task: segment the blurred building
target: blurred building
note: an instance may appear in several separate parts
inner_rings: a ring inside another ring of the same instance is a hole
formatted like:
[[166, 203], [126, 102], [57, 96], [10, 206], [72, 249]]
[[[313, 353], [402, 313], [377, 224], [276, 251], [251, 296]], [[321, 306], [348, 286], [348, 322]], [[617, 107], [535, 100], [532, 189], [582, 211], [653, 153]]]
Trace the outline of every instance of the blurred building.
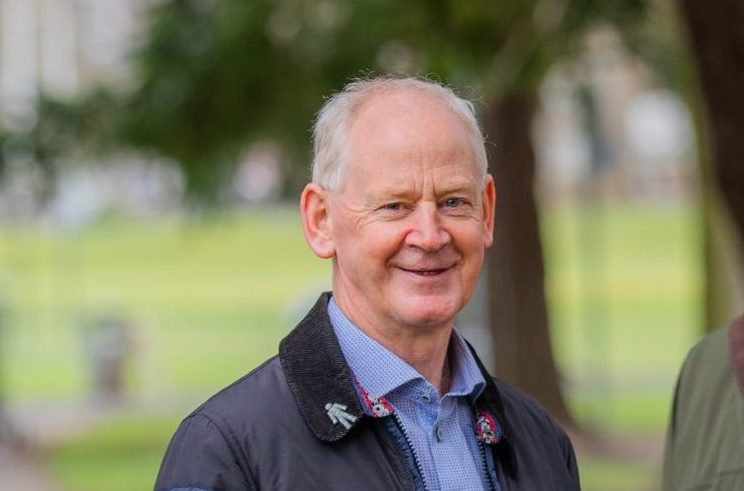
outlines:
[[697, 190], [697, 178], [694, 134], [689, 113], [682, 98], [664, 86], [652, 69], [627, 53], [612, 30], [599, 30], [588, 37], [586, 51], [581, 57], [558, 64], [544, 81], [541, 92], [541, 109], [534, 132], [538, 163], [538, 186], [544, 199], [601, 197], [618, 200], [666, 201], [687, 198]]
[[39, 91], [58, 97], [75, 97], [98, 82], [115, 83], [126, 80], [131, 72], [126, 55], [131, 51], [142, 25], [142, 15], [150, 0], [0, 0], [0, 108], [3, 124], [12, 126], [28, 119], [33, 112], [33, 105]]
[[[5, 130], [22, 132], [35, 124], [35, 105], [40, 93], [58, 99], [72, 99], [83, 95], [97, 85], [125, 86], [130, 83], [133, 72], [129, 57], [142, 33], [146, 11], [152, 0], [0, 0], [0, 122]], [[65, 225], [79, 225], [93, 218], [106, 209], [115, 208], [138, 213], [161, 210], [175, 205], [180, 200], [181, 182], [175, 166], [145, 160], [138, 156], [118, 155], [107, 159], [106, 165], [89, 165], [97, 162], [64, 162], [65, 171], [58, 176], [52, 200], [40, 210], [33, 189], [41, 179], [37, 170], [26, 161], [10, 161], [0, 189], [0, 218], [28, 219], [42, 214]]]

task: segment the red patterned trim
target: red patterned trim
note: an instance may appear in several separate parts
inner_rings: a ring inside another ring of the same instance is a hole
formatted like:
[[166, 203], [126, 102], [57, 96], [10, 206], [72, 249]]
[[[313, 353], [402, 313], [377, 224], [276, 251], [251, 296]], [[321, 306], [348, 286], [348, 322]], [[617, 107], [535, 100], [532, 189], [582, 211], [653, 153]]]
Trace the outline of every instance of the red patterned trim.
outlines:
[[357, 386], [361, 394], [362, 394], [366, 409], [367, 414], [375, 418], [382, 418], [390, 415], [394, 413], [394, 409], [390, 403], [386, 400], [384, 396], [372, 397], [369, 394], [360, 383], [356, 381]]
[[501, 427], [493, 416], [489, 412], [478, 410], [478, 417], [476, 423], [476, 434], [478, 440], [486, 444], [498, 444], [503, 435], [503, 431]]

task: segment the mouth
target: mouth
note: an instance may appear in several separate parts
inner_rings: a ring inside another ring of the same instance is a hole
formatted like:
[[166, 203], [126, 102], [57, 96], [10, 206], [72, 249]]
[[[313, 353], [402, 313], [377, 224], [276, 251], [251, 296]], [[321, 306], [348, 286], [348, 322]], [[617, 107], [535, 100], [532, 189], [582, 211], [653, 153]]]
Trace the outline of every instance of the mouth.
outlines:
[[439, 275], [444, 273], [448, 271], [451, 267], [440, 268], [434, 269], [411, 269], [400, 267], [402, 271], [420, 276], [427, 277], [431, 277]]

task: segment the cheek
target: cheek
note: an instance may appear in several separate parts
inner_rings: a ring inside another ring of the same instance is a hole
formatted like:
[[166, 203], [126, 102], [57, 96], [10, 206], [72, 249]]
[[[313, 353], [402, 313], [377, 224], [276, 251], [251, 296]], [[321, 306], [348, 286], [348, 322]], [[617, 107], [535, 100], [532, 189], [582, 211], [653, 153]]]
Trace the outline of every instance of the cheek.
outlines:
[[462, 256], [465, 261], [466, 271], [469, 276], [477, 276], [481, 269], [484, 261], [486, 249], [483, 240], [483, 235], [470, 229], [470, 233], [461, 235], [460, 240], [455, 242], [457, 250]]
[[395, 255], [401, 248], [405, 241], [405, 229], [391, 224], [384, 224], [385, 226], [370, 227], [363, 234], [359, 236], [358, 240], [365, 243], [361, 246], [373, 257], [378, 259], [383, 258], [389, 258]]
[[465, 224], [459, 224], [459, 227], [453, 227], [450, 233], [456, 246], [464, 254], [478, 255], [483, 253], [484, 249], [484, 240], [485, 236], [483, 232], [482, 222], [472, 222]]
[[361, 227], [363, 228], [346, 230], [337, 243], [337, 256], [347, 269], [356, 271], [358, 275], [364, 276], [368, 280], [377, 281], [383, 278], [389, 260], [398, 252], [400, 243], [395, 234], [391, 234], [389, 229], [381, 227]]
[[337, 255], [341, 257], [348, 257], [359, 253], [360, 244], [359, 243], [360, 231], [354, 226], [354, 222], [344, 215], [335, 219], [333, 223], [333, 235], [334, 245], [337, 251]]

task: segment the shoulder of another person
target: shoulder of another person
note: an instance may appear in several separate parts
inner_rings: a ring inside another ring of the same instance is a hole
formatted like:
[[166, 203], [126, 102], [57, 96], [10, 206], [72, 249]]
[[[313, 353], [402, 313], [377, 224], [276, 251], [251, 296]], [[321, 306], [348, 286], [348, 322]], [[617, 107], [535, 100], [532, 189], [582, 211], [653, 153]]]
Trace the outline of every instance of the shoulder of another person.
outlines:
[[680, 375], [680, 385], [684, 385], [706, 380], [710, 381], [710, 376], [727, 376], [730, 372], [730, 363], [727, 336], [727, 329], [722, 328], [714, 331], [704, 336], [696, 345], [691, 348], [686, 357], [683, 364]]

